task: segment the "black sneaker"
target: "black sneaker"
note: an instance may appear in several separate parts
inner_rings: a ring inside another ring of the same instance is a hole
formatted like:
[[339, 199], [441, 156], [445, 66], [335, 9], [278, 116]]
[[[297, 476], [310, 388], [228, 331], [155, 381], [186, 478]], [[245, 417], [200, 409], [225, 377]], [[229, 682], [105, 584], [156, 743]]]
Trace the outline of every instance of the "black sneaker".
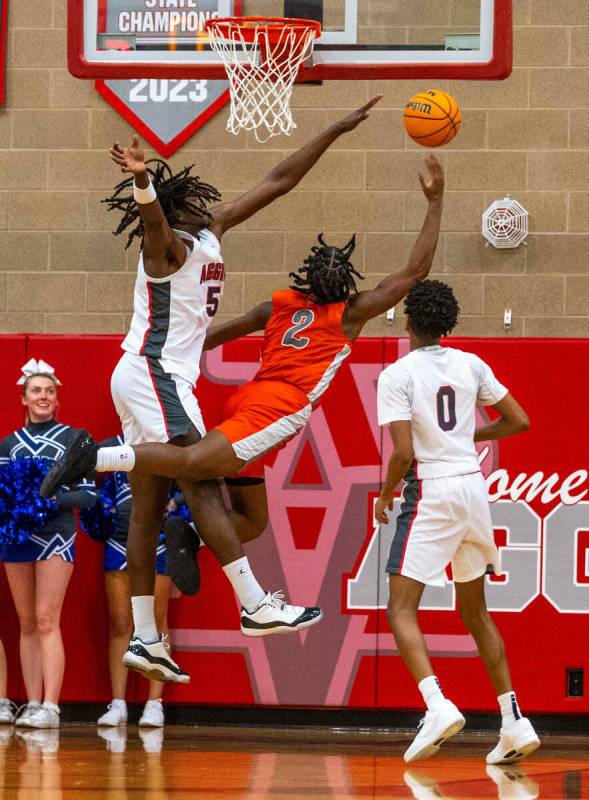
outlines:
[[166, 570], [174, 585], [185, 595], [192, 596], [199, 592], [200, 586], [200, 574], [197, 559], [197, 554], [200, 547], [200, 540], [190, 525], [180, 517], [173, 516], [167, 518], [164, 523], [164, 531], [166, 542]]
[[45, 498], [54, 497], [61, 485], [73, 485], [90, 474], [96, 468], [98, 446], [87, 431], [80, 429], [74, 435], [72, 441], [60, 459], [56, 461], [45, 477], [40, 488], [40, 495]]

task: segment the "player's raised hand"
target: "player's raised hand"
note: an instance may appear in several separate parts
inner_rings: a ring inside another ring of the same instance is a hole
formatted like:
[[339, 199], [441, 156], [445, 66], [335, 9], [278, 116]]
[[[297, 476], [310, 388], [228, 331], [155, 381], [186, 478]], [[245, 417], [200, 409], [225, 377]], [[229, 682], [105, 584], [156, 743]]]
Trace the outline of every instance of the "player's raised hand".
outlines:
[[386, 524], [390, 521], [386, 512], [386, 510], [393, 510], [393, 499], [386, 500], [381, 497], [379, 497], [375, 505], [374, 515], [376, 519], [379, 523]]
[[356, 110], [339, 121], [336, 125], [341, 132], [349, 132], [356, 128], [359, 123], [369, 117], [370, 110], [382, 99], [383, 95], [379, 94], [371, 99], [367, 104]]
[[419, 174], [419, 179], [424, 193], [429, 202], [442, 200], [445, 184], [445, 177], [443, 168], [437, 159], [434, 155], [430, 155], [425, 160], [425, 164], [428, 174], [425, 178], [421, 171]]
[[128, 147], [124, 147], [117, 141], [110, 150], [110, 156], [112, 161], [120, 168], [123, 173], [131, 173], [136, 175], [146, 171], [144, 153], [138, 135], [132, 136], [132, 144]]

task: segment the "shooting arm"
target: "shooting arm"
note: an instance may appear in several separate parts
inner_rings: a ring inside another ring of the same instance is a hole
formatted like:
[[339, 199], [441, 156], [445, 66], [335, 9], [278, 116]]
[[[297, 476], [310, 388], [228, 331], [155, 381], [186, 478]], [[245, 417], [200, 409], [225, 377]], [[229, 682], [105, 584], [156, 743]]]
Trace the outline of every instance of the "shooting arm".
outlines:
[[501, 439], [529, 430], [530, 424], [529, 418], [524, 410], [509, 392], [502, 400], [492, 406], [499, 414], [499, 418], [475, 431], [474, 441], [477, 442]]
[[366, 322], [393, 307], [404, 297], [415, 282], [426, 278], [430, 272], [438, 242], [443, 207], [444, 175], [441, 165], [431, 156], [425, 162], [431, 176], [428, 183], [420, 173], [419, 178], [428, 202], [427, 210], [423, 225], [415, 243], [406, 267], [402, 270], [388, 276], [372, 290], [360, 292], [349, 300], [344, 316], [344, 324], [348, 329], [350, 338], [355, 338], [360, 332]]
[[232, 202], [220, 204], [212, 209], [213, 221], [209, 226], [210, 230], [219, 238], [230, 228], [244, 221], [279, 197], [293, 189], [310, 170], [324, 153], [342, 134], [350, 131], [369, 116], [369, 110], [383, 97], [379, 95], [364, 106], [331, 126], [314, 139], [276, 166], [258, 186]]
[[214, 326], [208, 329], [205, 340], [203, 350], [207, 351], [215, 348], [227, 342], [235, 340], [264, 329], [272, 310], [272, 303], [269, 301], [256, 306], [244, 315], [229, 322]]

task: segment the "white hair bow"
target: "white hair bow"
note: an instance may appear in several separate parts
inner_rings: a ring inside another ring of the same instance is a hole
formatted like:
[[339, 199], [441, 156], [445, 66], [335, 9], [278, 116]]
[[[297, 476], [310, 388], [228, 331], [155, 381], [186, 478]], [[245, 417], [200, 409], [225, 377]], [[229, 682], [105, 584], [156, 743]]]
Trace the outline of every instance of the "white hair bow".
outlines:
[[57, 385], [61, 385], [61, 383], [55, 374], [55, 369], [48, 363], [41, 359], [37, 360], [32, 357], [26, 364], [21, 367], [22, 375], [17, 382], [17, 385], [22, 385], [30, 377], [41, 374], [51, 375], [55, 381]]

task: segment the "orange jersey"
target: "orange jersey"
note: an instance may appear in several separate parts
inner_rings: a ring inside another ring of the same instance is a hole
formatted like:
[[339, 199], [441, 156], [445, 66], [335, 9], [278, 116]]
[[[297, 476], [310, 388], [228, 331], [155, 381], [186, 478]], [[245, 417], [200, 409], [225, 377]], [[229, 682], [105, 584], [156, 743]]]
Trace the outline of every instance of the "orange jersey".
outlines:
[[345, 337], [342, 328], [342, 317], [346, 306], [345, 302], [320, 305], [313, 303], [305, 295], [293, 290], [275, 291], [272, 296], [272, 313], [266, 325], [261, 353], [261, 367], [253, 380], [268, 380], [281, 381], [294, 385], [304, 393], [311, 403], [315, 404], [330, 384], [339, 367], [351, 351], [352, 342]]

